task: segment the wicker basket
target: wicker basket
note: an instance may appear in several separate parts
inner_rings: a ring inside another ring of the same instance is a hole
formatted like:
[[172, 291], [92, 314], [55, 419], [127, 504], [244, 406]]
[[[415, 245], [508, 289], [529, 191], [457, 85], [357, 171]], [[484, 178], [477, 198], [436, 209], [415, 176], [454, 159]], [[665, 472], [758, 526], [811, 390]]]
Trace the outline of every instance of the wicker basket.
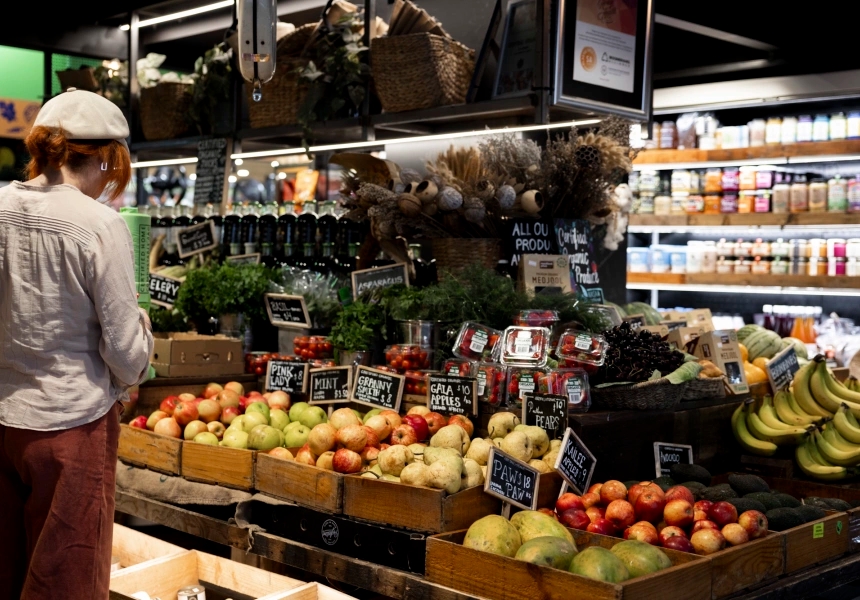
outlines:
[[720, 399], [726, 397], [726, 390], [723, 377], [715, 378], [698, 378], [685, 383], [682, 397], [682, 401], [686, 401], [710, 399]]
[[151, 141], [179, 138], [188, 133], [191, 128], [187, 115], [191, 102], [190, 85], [172, 82], [162, 82], [153, 87], [141, 89], [140, 98], [140, 118], [142, 131], [145, 139]]
[[499, 239], [493, 238], [438, 238], [432, 240], [432, 250], [439, 275], [448, 272], [455, 275], [471, 264], [476, 263], [491, 269], [495, 268], [501, 256], [501, 244]]
[[592, 400], [596, 408], [615, 410], [672, 410], [678, 405], [684, 392], [686, 384], [672, 384], [666, 378], [634, 384], [616, 385], [605, 387], [591, 387], [591, 394]]
[[371, 42], [371, 68], [376, 91], [384, 110], [391, 113], [464, 103], [475, 66], [475, 51], [449, 38], [428, 33], [417, 33], [407, 35], [377, 38]]

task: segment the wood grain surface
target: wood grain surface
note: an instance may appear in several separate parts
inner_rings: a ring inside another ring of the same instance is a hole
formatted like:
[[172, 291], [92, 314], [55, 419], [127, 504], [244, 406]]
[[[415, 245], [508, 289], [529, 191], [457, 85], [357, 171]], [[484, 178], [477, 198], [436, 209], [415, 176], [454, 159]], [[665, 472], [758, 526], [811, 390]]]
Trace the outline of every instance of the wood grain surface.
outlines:
[[255, 452], [250, 450], [208, 445], [190, 442], [185, 444], [183, 451], [181, 473], [183, 478], [193, 481], [215, 484], [242, 490], [250, 490], [254, 488], [254, 472]]
[[[843, 512], [834, 512], [826, 517], [782, 532], [785, 539], [785, 573], [789, 574], [819, 563], [830, 561], [845, 554], [848, 550], [849, 530], [849, 516]], [[814, 534], [816, 525], [823, 525], [823, 535], [816, 538]]]
[[260, 492], [310, 507], [314, 509], [338, 514], [342, 512], [343, 504], [343, 475], [313, 466], [275, 458], [264, 453], [258, 453], [256, 458], [255, 473], [255, 487]]
[[178, 475], [181, 471], [181, 460], [183, 444], [182, 440], [160, 435], [144, 429], [133, 428], [125, 424], [121, 424], [118, 451], [118, 458], [124, 462], [137, 466], [149, 468], [156, 471], [172, 475]]
[[784, 573], [785, 559], [784, 535], [770, 531], [766, 536], [739, 546], [727, 548], [709, 556], [712, 573], [712, 599], [722, 598], [778, 577]]

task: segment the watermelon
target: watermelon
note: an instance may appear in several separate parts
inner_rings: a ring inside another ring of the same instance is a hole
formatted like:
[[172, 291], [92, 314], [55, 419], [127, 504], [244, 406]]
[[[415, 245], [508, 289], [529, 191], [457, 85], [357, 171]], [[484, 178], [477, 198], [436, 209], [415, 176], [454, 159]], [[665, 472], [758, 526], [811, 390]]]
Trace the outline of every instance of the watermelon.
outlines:
[[631, 315], [642, 314], [645, 319], [646, 325], [657, 325], [662, 321], [662, 317], [659, 312], [648, 304], [641, 302], [634, 302], [628, 304], [623, 307], [627, 315]]
[[744, 344], [747, 348], [749, 353], [749, 361], [751, 362], [760, 357], [771, 358], [779, 352], [782, 348], [782, 340], [779, 335], [772, 331], [768, 330], [761, 330], [750, 335], [745, 339]]
[[806, 344], [797, 338], [791, 337], [784, 337], [781, 342], [781, 350], [793, 346], [798, 359], [808, 359], [808, 350]]
[[763, 331], [765, 329], [758, 325], [753, 324], [749, 325], [746, 325], [740, 328], [737, 332], [738, 341], [745, 344], [745, 340], [752, 334], [759, 331]]

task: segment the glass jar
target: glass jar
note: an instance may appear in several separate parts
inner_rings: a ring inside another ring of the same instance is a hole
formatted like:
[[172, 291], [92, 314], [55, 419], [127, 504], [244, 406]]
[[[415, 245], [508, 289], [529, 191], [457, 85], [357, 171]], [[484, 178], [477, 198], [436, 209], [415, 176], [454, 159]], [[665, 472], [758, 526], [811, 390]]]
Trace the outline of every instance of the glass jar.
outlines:
[[655, 170], [643, 170], [639, 172], [639, 184], [638, 184], [640, 193], [645, 192], [656, 192], [660, 179], [659, 172]]
[[853, 111], [848, 113], [847, 122], [847, 139], [860, 139], [860, 111]]
[[847, 138], [847, 120], [844, 113], [840, 113], [831, 114], [830, 119], [829, 136], [830, 140], [842, 140]]
[[791, 185], [790, 200], [790, 213], [798, 213], [808, 211], [809, 189], [806, 176], [799, 174], [794, 177], [794, 181]]
[[781, 143], [782, 129], [782, 120], [777, 117], [772, 117], [767, 119], [766, 125], [765, 140], [765, 144], [777, 144]]
[[720, 211], [725, 214], [736, 213], [738, 212], [738, 208], [739, 198], [737, 194], [733, 193], [727, 193], [722, 196], [720, 207]]
[[661, 123], [659, 140], [660, 140], [659, 149], [673, 149], [677, 147], [677, 129], [674, 121], [665, 121]]
[[846, 276], [855, 277], [860, 276], [860, 260], [857, 258], [848, 258], [846, 264]]
[[753, 245], [751, 242], [747, 242], [741, 239], [739, 239], [735, 245], [734, 249], [735, 253], [733, 254], [737, 257], [748, 257], [752, 256], [752, 251]]
[[736, 260], [732, 258], [722, 256], [718, 258], [716, 266], [716, 272], [719, 274], [729, 274], [734, 273], [735, 266]]
[[813, 122], [813, 126], [812, 141], [827, 141], [829, 138], [829, 119], [827, 115], [817, 114]]
[[790, 269], [790, 265], [788, 260], [780, 257], [775, 257], [771, 263], [771, 274], [776, 275], [787, 275]]
[[797, 140], [797, 134], [798, 118], [790, 116], [782, 118], [781, 139], [781, 144], [794, 144]]
[[846, 245], [846, 257], [851, 258], [860, 258], [860, 239], [854, 238], [847, 240]]
[[702, 242], [696, 241], [690, 241], [687, 243], [686, 262], [686, 273], [701, 273], [702, 271], [704, 255], [704, 247]]
[[860, 176], [854, 176], [848, 181], [847, 200], [847, 209], [849, 213], [860, 213]]
[[751, 274], [770, 274], [771, 270], [771, 265], [770, 261], [763, 257], [759, 256], [754, 258], [751, 267]]
[[654, 201], [655, 197], [653, 193], [640, 193], [639, 209], [638, 212], [640, 214], [654, 214], [655, 208], [655, 203]]
[[756, 182], [756, 171], [752, 169], [741, 169], [739, 176], [739, 190], [753, 190], [757, 189]]
[[828, 269], [827, 258], [819, 258], [813, 257], [809, 259], [808, 266], [808, 275], [815, 276], [823, 275], [827, 275]]
[[752, 261], [748, 258], [739, 258], [735, 261], [734, 268], [734, 274], [750, 274], [751, 270], [751, 265]]
[[790, 274], [795, 275], [807, 275], [809, 266], [809, 259], [805, 257], [797, 257], [791, 259]]
[[771, 244], [761, 238], [757, 238], [752, 245], [751, 255], [755, 257], [766, 257], [770, 256], [771, 252]]
[[756, 147], [765, 145], [766, 135], [766, 121], [762, 119], [754, 119], [748, 123], [750, 142], [750, 147]]
[[717, 256], [716, 242], [712, 241], [706, 241], [703, 243], [702, 254], [702, 266], [701, 271], [704, 273], [712, 273], [716, 272]]
[[797, 130], [797, 134], [796, 136], [797, 142], [807, 142], [812, 141], [813, 135], [813, 118], [809, 115], [802, 115], [798, 117]]
[[650, 248], [650, 258], [651, 272], [656, 273], [665, 273], [669, 272], [670, 266], [670, 257], [666, 247], [657, 245]]
[[735, 242], [729, 241], [725, 238], [721, 238], [716, 244], [716, 252], [718, 257], [730, 257], [735, 255]]
[[827, 212], [838, 212], [843, 213], [847, 211], [848, 205], [847, 195], [848, 191], [848, 181], [837, 175], [828, 181], [827, 208]]
[[793, 258], [804, 257], [808, 257], [809, 253], [809, 245], [807, 240], [801, 239], [794, 239], [789, 242], [789, 255]]
[[826, 180], [822, 178], [813, 178], [809, 185], [809, 193], [808, 208], [809, 212], [823, 212], [827, 210], [827, 206], [828, 186]]
[[704, 209], [704, 214], [720, 214], [721, 210], [721, 201], [722, 197], [718, 194], [708, 194], [703, 197]]
[[782, 238], [778, 238], [778, 239], [770, 244], [770, 255], [774, 257], [786, 257], [790, 256], [791, 247], [788, 242], [785, 242]]
[[670, 252], [670, 272], [676, 274], [683, 274], [686, 272], [687, 254], [686, 249], [677, 247]]
[[667, 216], [671, 214], [672, 200], [671, 196], [665, 195], [659, 195], [654, 197], [654, 215], [660, 215]]
[[828, 258], [832, 257], [845, 258], [847, 253], [847, 242], [845, 239], [837, 238], [831, 238], [826, 241], [827, 249], [827, 256]]
[[774, 183], [774, 171], [769, 169], [760, 169], [755, 172], [755, 189], [769, 189], [773, 187]]
[[751, 190], [744, 190], [739, 193], [738, 202], [738, 208], [737, 212], [741, 214], [746, 214], [754, 212], [756, 192]]
[[779, 177], [782, 174], [777, 174], [778, 182], [773, 185], [772, 192], [772, 204], [771, 209], [773, 213], [789, 213], [791, 189], [790, 184]]
[[726, 168], [722, 170], [721, 187], [722, 191], [738, 191], [740, 188], [740, 171], [736, 168]]
[[827, 240], [820, 238], [809, 239], [808, 242], [807, 256], [810, 258], [827, 258]]
[[658, 183], [656, 190], [656, 195], [671, 195], [671, 172], [667, 172], [663, 171], [660, 175]]
[[689, 193], [687, 192], [673, 192], [671, 196], [671, 201], [670, 214], [675, 215], [685, 215], [687, 212], [687, 204]]
[[770, 212], [771, 206], [771, 190], [757, 190], [754, 200], [754, 212], [759, 213], [766, 213]]
[[702, 213], [704, 209], [704, 199], [702, 195], [696, 194], [690, 194], [687, 199], [686, 212], [689, 214], [693, 214]]
[[671, 193], [684, 192], [689, 193], [691, 190], [691, 171], [684, 169], [672, 170], [671, 179]]
[[722, 170], [719, 168], [710, 168], [705, 172], [704, 179], [704, 193], [720, 193], [723, 191], [722, 184]]
[[690, 192], [700, 194], [702, 193], [704, 173], [703, 171], [695, 170], [690, 170]]

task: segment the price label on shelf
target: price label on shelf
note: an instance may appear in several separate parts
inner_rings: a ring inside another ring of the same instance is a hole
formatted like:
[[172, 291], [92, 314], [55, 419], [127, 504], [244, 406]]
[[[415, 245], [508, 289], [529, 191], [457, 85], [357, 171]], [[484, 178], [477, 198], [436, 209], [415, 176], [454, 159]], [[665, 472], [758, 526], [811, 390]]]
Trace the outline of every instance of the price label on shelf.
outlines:
[[352, 382], [352, 374], [353, 368], [349, 366], [314, 369], [310, 371], [309, 395], [308, 402], [312, 404], [330, 404], [347, 402]]
[[429, 379], [428, 409], [432, 412], [436, 412], [445, 415], [451, 415], [458, 414], [466, 416], [472, 416], [477, 415], [477, 378], [430, 374]]
[[675, 464], [693, 464], [693, 456], [692, 445], [674, 444], [659, 442], [654, 442], [655, 466], [656, 477], [670, 476], [670, 472], [671, 466]]
[[766, 369], [771, 387], [774, 392], [788, 388], [794, 378], [795, 374], [800, 368], [795, 349], [793, 346], [789, 346], [771, 359], [766, 365]]
[[539, 471], [495, 447], [490, 450], [487, 466], [487, 474], [483, 491], [508, 503], [527, 510], [537, 510], [538, 497]]
[[407, 265], [404, 262], [393, 265], [356, 271], [352, 271], [352, 277], [353, 299], [357, 299], [362, 294], [377, 288], [399, 285], [409, 286], [409, 281]]
[[405, 376], [363, 366], [357, 366], [350, 396], [351, 401], [377, 408], [399, 411], [401, 401], [405, 386]]
[[550, 439], [561, 439], [566, 431], [568, 422], [568, 397], [560, 395], [542, 394], [527, 394], [523, 401], [523, 407], [522, 424], [540, 427], [546, 431]]
[[303, 296], [280, 294], [266, 294], [265, 299], [266, 307], [271, 325], [282, 327], [311, 328], [311, 323], [308, 311]]
[[268, 364], [266, 373], [265, 386], [266, 391], [281, 391], [292, 394], [302, 393], [303, 395], [307, 390], [309, 365], [305, 363], [271, 360]]
[[172, 309], [176, 301], [182, 283], [179, 279], [155, 273], [150, 273], [149, 284], [149, 288], [152, 304], [154, 304], [168, 309]]
[[580, 495], [587, 491], [596, 465], [596, 458], [572, 430], [568, 428], [563, 439], [556, 463], [555, 468], [561, 475], [569, 486], [573, 488]]
[[215, 233], [214, 222], [208, 219], [207, 221], [199, 224], [190, 226], [180, 230], [178, 234], [178, 251], [181, 258], [185, 258], [193, 255], [214, 249], [218, 244]]

